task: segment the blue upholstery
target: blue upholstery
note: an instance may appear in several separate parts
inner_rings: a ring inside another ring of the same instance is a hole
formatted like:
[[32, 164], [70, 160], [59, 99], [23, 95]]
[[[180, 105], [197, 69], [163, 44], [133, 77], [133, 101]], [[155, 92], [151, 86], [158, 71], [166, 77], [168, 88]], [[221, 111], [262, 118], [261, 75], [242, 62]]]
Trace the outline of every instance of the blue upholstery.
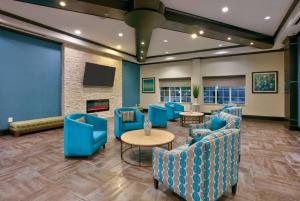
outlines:
[[156, 105], [149, 105], [148, 108], [148, 118], [152, 125], [152, 127], [166, 127], [167, 125], [167, 109], [163, 107]]
[[238, 181], [238, 176], [240, 160], [240, 129], [228, 129], [226, 130], [220, 130], [204, 137], [203, 139], [190, 146], [184, 145], [170, 151], [157, 147], [153, 148], [152, 174], [154, 179], [164, 185], [184, 199], [188, 201], [215, 201], [222, 196], [222, 194], [231, 188], [235, 189]]
[[[86, 114], [72, 114], [65, 116], [64, 121], [64, 155], [67, 157], [80, 157], [91, 156], [95, 152], [102, 146], [104, 146], [107, 142], [107, 119], [101, 118]], [[76, 120], [82, 117], [86, 118], [85, 119], [85, 124]]]
[[[144, 115], [138, 110], [135, 108], [126, 107], [122, 108], [119, 108], [115, 109], [114, 114], [114, 132], [116, 137], [119, 138], [120, 138], [123, 133], [127, 131], [134, 130], [143, 129], [144, 127]], [[125, 111], [135, 111], [135, 122], [122, 122], [122, 118], [120, 113]]]
[[234, 106], [223, 106], [225, 107], [221, 109], [211, 110], [211, 114], [215, 114], [220, 112], [224, 112], [230, 114], [240, 117], [242, 117], [242, 107]]
[[166, 105], [165, 106], [167, 110], [167, 119], [170, 120], [174, 120], [179, 118], [180, 117], [179, 113], [184, 111], [184, 106], [183, 106], [180, 104], [173, 102], [168, 102], [164, 104]]

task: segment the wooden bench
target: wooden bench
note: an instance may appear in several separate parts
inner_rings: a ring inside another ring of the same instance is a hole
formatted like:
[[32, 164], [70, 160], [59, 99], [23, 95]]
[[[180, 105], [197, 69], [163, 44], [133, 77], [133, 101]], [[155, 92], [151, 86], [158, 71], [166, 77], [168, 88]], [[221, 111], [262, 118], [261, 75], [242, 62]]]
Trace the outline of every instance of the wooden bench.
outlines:
[[22, 121], [14, 122], [10, 123], [9, 129], [10, 131], [10, 133], [14, 134], [16, 137], [21, 135], [22, 134], [40, 131], [50, 129], [63, 127], [64, 121], [64, 117], [62, 116], [58, 116], [56, 117], [52, 117], [37, 119]]

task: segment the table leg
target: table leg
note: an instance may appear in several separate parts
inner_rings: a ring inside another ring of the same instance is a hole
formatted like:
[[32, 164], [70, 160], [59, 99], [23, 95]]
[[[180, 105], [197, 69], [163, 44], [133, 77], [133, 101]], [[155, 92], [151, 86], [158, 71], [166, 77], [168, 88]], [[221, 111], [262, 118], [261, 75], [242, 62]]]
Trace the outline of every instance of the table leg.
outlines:
[[121, 141], [121, 160], [123, 160], [123, 150], [122, 147], [123, 149], [122, 144], [122, 139]]

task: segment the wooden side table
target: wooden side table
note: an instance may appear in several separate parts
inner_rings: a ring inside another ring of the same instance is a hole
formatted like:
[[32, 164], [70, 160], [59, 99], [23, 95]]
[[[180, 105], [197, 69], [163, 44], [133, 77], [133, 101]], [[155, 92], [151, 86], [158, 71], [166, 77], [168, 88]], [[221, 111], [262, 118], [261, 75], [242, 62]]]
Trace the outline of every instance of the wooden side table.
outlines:
[[190, 124], [198, 124], [203, 122], [203, 119], [204, 113], [198, 112], [181, 112], [180, 115], [180, 122], [182, 127], [184, 127]]

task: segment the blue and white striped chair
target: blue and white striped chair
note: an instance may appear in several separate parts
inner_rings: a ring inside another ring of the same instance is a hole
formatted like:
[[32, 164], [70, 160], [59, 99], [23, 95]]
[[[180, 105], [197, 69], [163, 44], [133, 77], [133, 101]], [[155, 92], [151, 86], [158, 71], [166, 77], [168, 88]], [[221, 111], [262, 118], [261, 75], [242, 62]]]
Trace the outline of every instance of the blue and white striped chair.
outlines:
[[211, 114], [215, 114], [221, 112], [225, 112], [229, 114], [236, 115], [234, 116], [242, 117], [242, 107], [234, 106], [232, 107], [226, 107], [221, 109], [211, 110]]
[[225, 192], [231, 189], [233, 194], [235, 194], [237, 189], [240, 155], [240, 129], [228, 129], [226, 130], [220, 130], [204, 137], [201, 141], [197, 142], [190, 146], [185, 145], [170, 151], [157, 147], [153, 149], [153, 156], [152, 173], [154, 180], [154, 185], [157, 189], [159, 182], [163, 184], [183, 198], [188, 201], [216, 201]]

